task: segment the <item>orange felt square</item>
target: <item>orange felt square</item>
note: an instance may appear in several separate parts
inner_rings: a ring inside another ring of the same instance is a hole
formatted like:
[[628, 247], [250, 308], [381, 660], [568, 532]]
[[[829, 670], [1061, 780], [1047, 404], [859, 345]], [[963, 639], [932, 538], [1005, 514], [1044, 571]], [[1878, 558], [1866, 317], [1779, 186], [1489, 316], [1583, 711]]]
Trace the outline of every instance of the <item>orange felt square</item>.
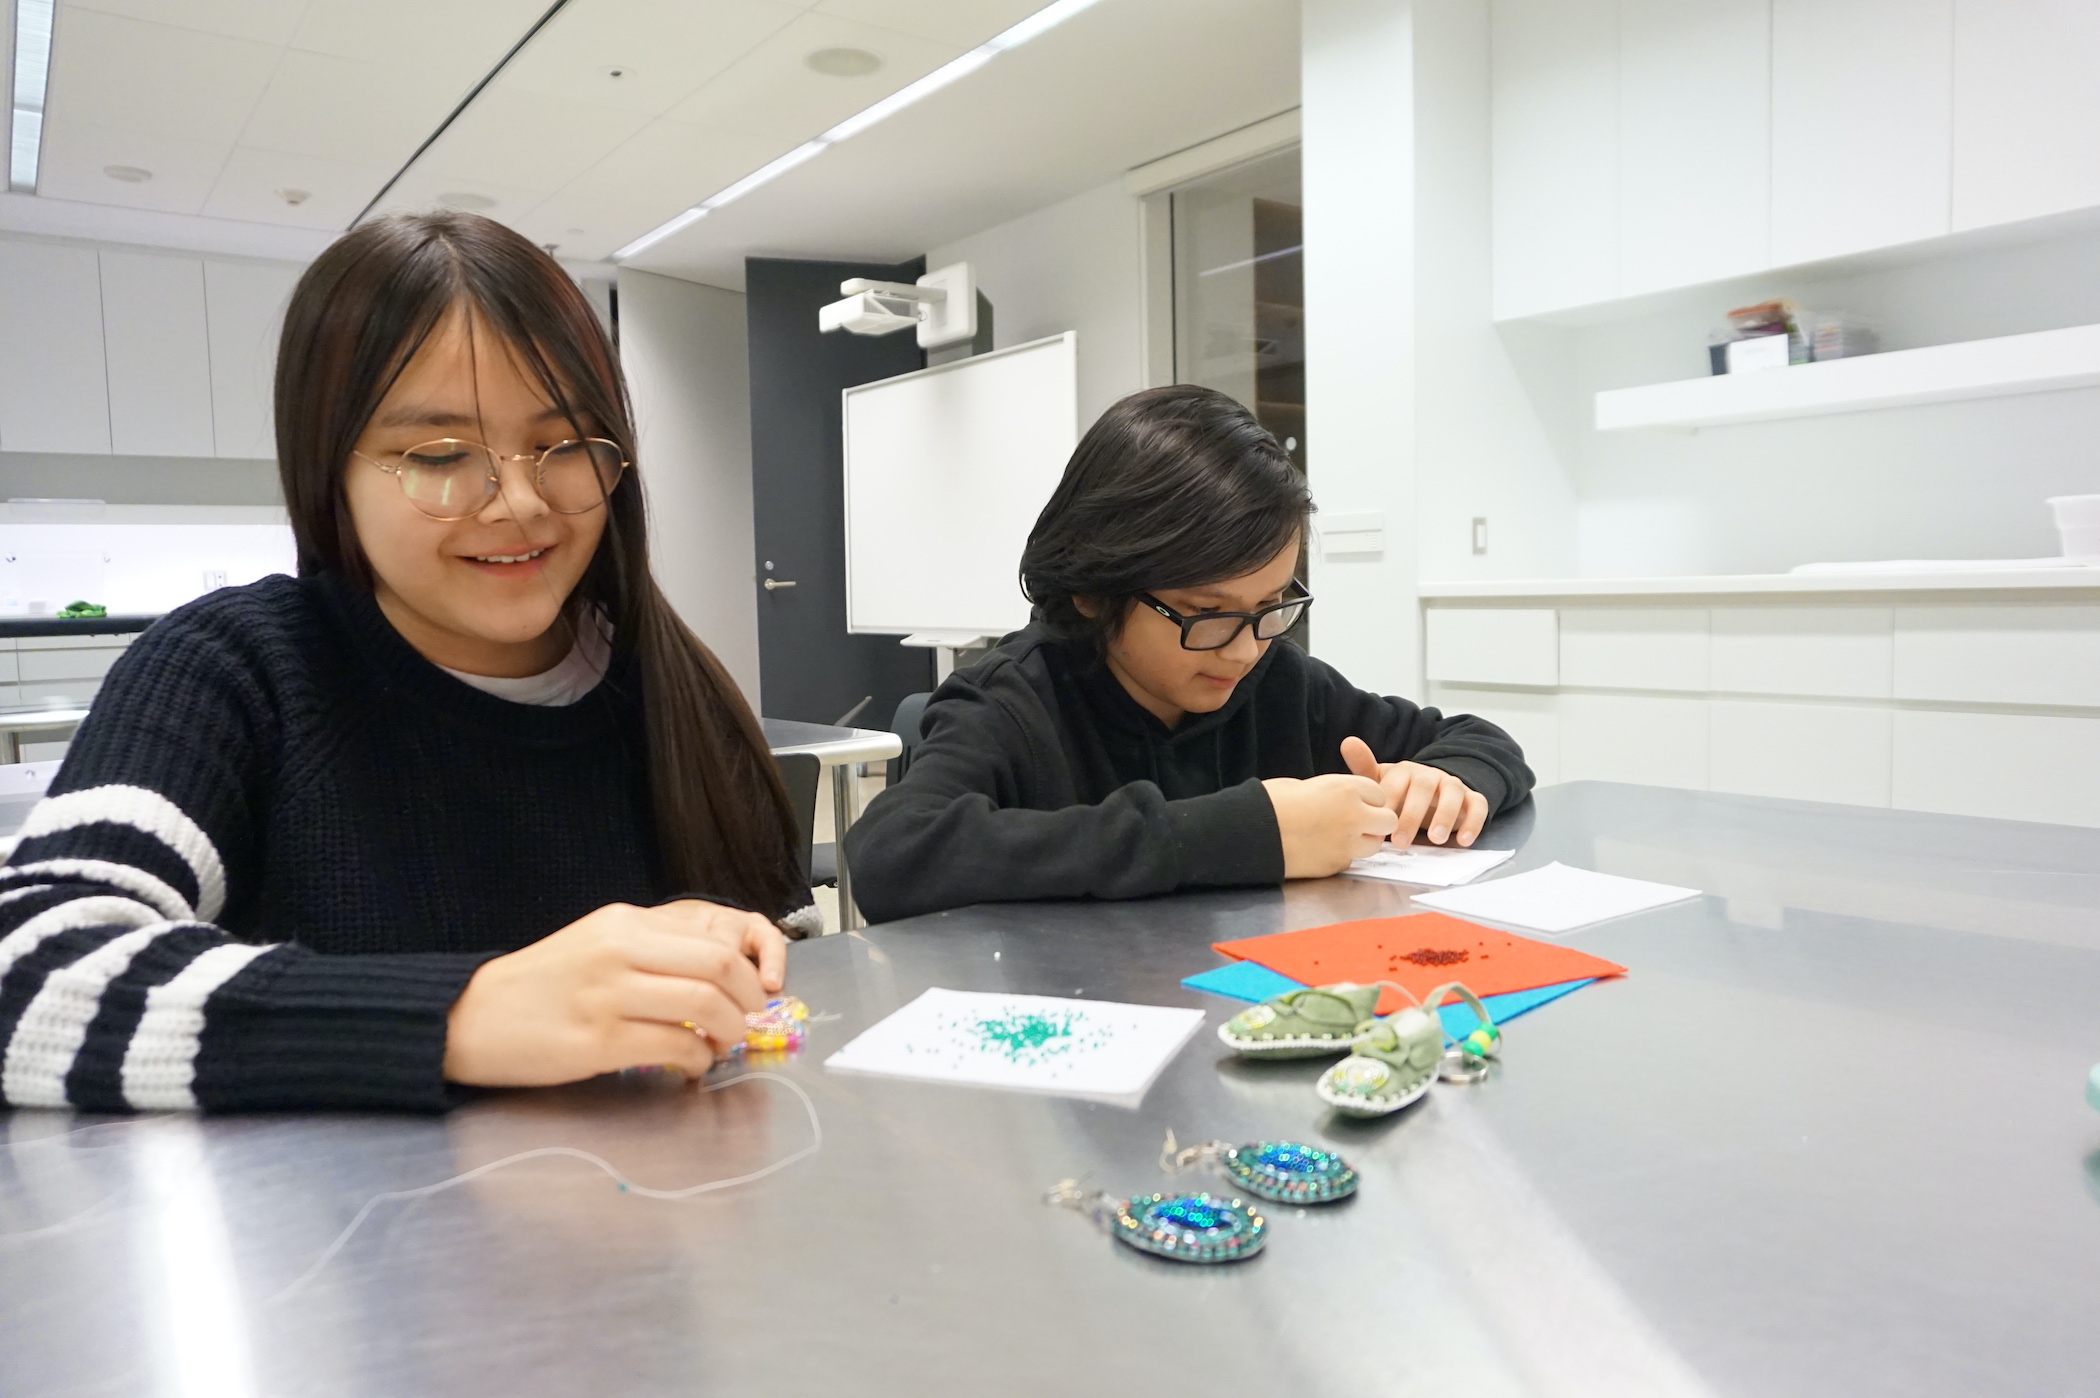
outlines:
[[[1214, 944], [1214, 949], [1228, 957], [1250, 960], [1307, 985], [1393, 981], [1420, 998], [1441, 984], [1459, 980], [1480, 996], [1532, 989], [1579, 979], [1624, 975], [1626, 968], [1569, 947], [1530, 939], [1440, 914], [1427, 912], [1408, 916], [1362, 920]], [[1388, 1015], [1406, 1002], [1389, 988], [1381, 996], [1376, 1012]]]

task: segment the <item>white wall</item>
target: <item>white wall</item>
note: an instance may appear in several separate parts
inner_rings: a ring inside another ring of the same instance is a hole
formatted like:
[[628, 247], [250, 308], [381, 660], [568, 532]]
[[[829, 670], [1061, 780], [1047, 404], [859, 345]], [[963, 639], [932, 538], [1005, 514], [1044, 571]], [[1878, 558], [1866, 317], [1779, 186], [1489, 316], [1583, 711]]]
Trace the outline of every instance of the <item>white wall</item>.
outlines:
[[[1805, 562], [1901, 558], [2020, 558], [2054, 554], [2059, 546], [2043, 499], [2049, 495], [2100, 492], [2100, 389], [2086, 389], [1680, 432], [1596, 433], [1590, 426], [1594, 391], [1706, 374], [1705, 335], [1745, 294], [1733, 285], [1638, 319], [1571, 330], [1530, 332], [1561, 338], [1578, 390], [1562, 402], [1580, 494], [1580, 574], [1588, 576], [1777, 572]], [[1759, 280], [1756, 296], [1789, 295], [1810, 309], [1855, 311], [1880, 329], [1885, 350], [2100, 322], [2100, 238], [2080, 234], [2049, 243], [1947, 254], [1931, 262], [1816, 282], [1782, 274]]]
[[623, 268], [618, 276], [621, 353], [634, 403], [641, 477], [649, 495], [654, 571], [672, 604], [728, 668], [755, 709], [759, 701], [759, 662], [754, 559], [748, 368], [744, 297], [734, 292]]
[[980, 288], [994, 306], [994, 348], [1003, 348], [1071, 330], [1079, 333], [1079, 421], [1082, 432], [1114, 401], [1145, 386], [1139, 203], [1118, 180], [925, 253], [929, 269], [965, 260], [972, 264]]
[[[1499, 335], [1493, 323], [1488, 7], [1477, 0], [1415, 0], [1414, 13], [1416, 364], [1417, 565], [1420, 578], [1439, 581], [1565, 575], [1576, 568], [1574, 479], [1553, 436], [1556, 416], [1566, 411], [1544, 364], [1535, 394], [1520, 371], [1534, 342], [1521, 335]], [[1486, 518], [1487, 553], [1472, 553], [1472, 520]]]
[[1310, 484], [1323, 514], [1380, 512], [1385, 516], [1384, 552], [1329, 560], [1313, 553], [1311, 585], [1319, 600], [1313, 625], [1315, 651], [1360, 686], [1399, 694], [1420, 694], [1416, 554], [1417, 405], [1415, 311], [1413, 5], [1406, 0], [1305, 0], [1302, 33], [1303, 163], [1306, 256], [1307, 398]]

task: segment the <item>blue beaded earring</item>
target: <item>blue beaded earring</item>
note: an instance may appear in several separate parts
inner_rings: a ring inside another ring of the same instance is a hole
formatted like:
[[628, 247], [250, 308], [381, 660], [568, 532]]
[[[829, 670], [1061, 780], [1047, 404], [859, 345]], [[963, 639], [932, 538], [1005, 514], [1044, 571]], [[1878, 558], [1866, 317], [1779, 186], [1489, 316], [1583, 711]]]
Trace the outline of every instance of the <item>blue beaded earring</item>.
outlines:
[[1225, 1199], [1208, 1193], [1139, 1195], [1125, 1200], [1101, 1191], [1082, 1192], [1074, 1180], [1064, 1180], [1045, 1195], [1045, 1202], [1073, 1209], [1092, 1217], [1119, 1241], [1139, 1250], [1173, 1260], [1200, 1264], [1241, 1260], [1259, 1252], [1266, 1242], [1267, 1220], [1254, 1208], [1238, 1198]]
[[1170, 1174], [1201, 1166], [1213, 1168], [1240, 1189], [1273, 1202], [1303, 1205], [1335, 1201], [1354, 1193], [1360, 1180], [1356, 1171], [1337, 1153], [1294, 1142], [1259, 1142], [1236, 1145], [1219, 1140], [1180, 1149], [1173, 1132], [1169, 1129], [1161, 1155], [1161, 1168]]

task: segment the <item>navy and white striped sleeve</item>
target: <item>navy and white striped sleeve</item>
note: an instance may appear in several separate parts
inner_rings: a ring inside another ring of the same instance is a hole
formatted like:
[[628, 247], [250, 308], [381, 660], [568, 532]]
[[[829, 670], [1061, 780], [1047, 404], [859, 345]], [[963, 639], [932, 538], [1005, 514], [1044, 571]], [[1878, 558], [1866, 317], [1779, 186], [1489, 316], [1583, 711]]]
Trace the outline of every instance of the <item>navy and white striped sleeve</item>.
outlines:
[[48, 796], [33, 809], [0, 872], [0, 1103], [97, 1111], [290, 1108], [308, 1106], [443, 1108], [451, 1100], [441, 1076], [446, 1014], [484, 955], [323, 956], [286, 939], [263, 944], [235, 938], [215, 923], [236, 891], [229, 883], [258, 858], [253, 814], [268, 715], [255, 712], [264, 693], [211, 637], [177, 633], [143, 638], [112, 672]]

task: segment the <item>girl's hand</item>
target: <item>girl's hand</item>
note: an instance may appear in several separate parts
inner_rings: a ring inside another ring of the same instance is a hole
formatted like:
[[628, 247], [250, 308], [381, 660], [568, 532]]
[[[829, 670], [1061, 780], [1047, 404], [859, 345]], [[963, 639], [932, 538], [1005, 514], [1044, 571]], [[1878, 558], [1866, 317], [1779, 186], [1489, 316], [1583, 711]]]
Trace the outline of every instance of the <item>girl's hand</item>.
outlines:
[[599, 909], [523, 949], [484, 963], [450, 1011], [443, 1074], [451, 1082], [483, 1086], [535, 1086], [565, 1083], [631, 1067], [665, 1065], [696, 1078], [743, 1038], [745, 1013], [757, 1010], [784, 984], [785, 937], [767, 918], [700, 901], [686, 899], [651, 909], [615, 903]]
[[1322, 877], [1340, 872], [1354, 859], [1373, 852], [1394, 828], [1396, 821], [1377, 782], [1357, 776], [1330, 774], [1307, 779], [1271, 778], [1262, 783], [1273, 805], [1282, 841], [1286, 878]]
[[1407, 846], [1426, 824], [1429, 842], [1442, 845], [1455, 833], [1458, 846], [1470, 846], [1483, 827], [1488, 815], [1487, 798], [1465, 786], [1459, 779], [1436, 768], [1413, 762], [1379, 764], [1365, 741], [1353, 736], [1343, 739], [1340, 753], [1352, 773], [1380, 783], [1383, 802], [1399, 817], [1392, 840], [1397, 849]]

